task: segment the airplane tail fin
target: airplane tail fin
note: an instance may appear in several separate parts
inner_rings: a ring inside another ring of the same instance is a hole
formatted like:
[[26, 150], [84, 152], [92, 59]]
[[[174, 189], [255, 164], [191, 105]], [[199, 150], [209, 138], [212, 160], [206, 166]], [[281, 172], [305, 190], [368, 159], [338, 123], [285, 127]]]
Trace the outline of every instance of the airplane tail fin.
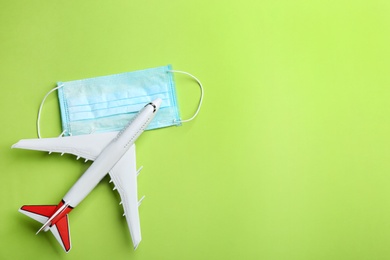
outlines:
[[62, 201], [58, 206], [52, 205], [27, 205], [23, 206], [18, 210], [22, 213], [39, 222], [43, 224], [43, 226], [37, 233], [41, 230], [47, 231], [50, 230], [54, 236], [61, 245], [67, 253], [71, 249], [70, 230], [69, 231], [68, 213], [71, 211], [66, 209], [63, 205]]

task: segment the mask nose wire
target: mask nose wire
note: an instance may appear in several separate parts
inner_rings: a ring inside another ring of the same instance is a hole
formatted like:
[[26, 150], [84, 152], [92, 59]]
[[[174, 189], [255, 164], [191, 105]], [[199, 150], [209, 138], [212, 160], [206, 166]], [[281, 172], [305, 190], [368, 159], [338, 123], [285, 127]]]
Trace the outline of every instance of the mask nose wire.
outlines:
[[197, 110], [196, 111], [192, 117], [188, 119], [182, 120], [179, 121], [182, 123], [188, 122], [194, 119], [198, 114], [202, 105], [204, 93], [204, 90], [202, 84], [198, 78], [197, 78], [193, 75], [189, 73], [184, 71], [174, 70], [168, 70], [168, 72], [175, 73], [180, 73], [188, 76], [192, 78], [198, 83], [200, 90], [201, 93], [199, 101]]
[[51, 93], [60, 88], [64, 85], [62, 84], [50, 90], [44, 97], [41, 103], [38, 111], [37, 122], [37, 130], [38, 138], [41, 138], [40, 129], [40, 119], [42, 111], [43, 105], [46, 99]]

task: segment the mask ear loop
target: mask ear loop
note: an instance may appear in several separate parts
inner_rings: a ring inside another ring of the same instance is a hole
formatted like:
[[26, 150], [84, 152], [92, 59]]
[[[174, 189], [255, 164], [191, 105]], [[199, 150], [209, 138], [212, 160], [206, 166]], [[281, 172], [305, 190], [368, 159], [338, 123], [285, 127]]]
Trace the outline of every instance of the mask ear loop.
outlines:
[[[58, 89], [62, 87], [63, 86], [61, 83], [61, 85], [54, 88], [49, 91], [44, 97], [41, 103], [38, 111], [37, 124], [37, 130], [38, 138], [41, 138], [40, 131], [40, 119], [43, 106], [44, 103], [47, 97], [53, 92]], [[65, 131], [60, 135], [61, 136], [63, 135]]]
[[194, 119], [198, 114], [200, 110], [203, 100], [204, 92], [202, 84], [199, 79], [198, 79], [194, 76], [191, 74], [187, 72], [176, 70], [168, 70], [168, 72], [176, 73], [180, 73], [188, 76], [192, 78], [198, 83], [201, 93], [200, 99], [199, 100], [198, 107], [195, 113], [191, 118], [184, 120], [180, 120], [179, 122], [183, 123], [188, 122]]

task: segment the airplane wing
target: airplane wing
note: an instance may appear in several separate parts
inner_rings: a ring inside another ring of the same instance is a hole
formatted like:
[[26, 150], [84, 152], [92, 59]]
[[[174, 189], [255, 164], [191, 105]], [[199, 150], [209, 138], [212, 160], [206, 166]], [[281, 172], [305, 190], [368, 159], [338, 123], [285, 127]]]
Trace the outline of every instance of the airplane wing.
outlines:
[[12, 146], [12, 148], [19, 148], [32, 150], [45, 151], [51, 153], [51, 152], [66, 153], [72, 154], [89, 160], [94, 160], [109, 143], [113, 139], [117, 136], [118, 132], [109, 132], [107, 133], [103, 133], [83, 135], [62, 137], [52, 138], [30, 139], [22, 139], [17, 143]]
[[138, 208], [137, 181], [136, 159], [135, 156], [135, 145], [133, 145], [123, 156], [117, 163], [110, 171], [109, 174], [113, 182], [121, 197], [126, 219], [131, 236], [134, 247], [136, 249], [141, 240], [140, 222], [139, 217]]

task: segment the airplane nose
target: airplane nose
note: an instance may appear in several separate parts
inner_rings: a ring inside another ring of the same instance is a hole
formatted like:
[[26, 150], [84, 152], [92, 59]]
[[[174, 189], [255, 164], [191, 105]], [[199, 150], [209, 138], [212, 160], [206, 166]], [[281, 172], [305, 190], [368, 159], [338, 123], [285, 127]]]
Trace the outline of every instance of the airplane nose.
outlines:
[[153, 101], [152, 102], [155, 106], [155, 110], [157, 111], [159, 109], [162, 102], [162, 99], [160, 98], [158, 98]]

